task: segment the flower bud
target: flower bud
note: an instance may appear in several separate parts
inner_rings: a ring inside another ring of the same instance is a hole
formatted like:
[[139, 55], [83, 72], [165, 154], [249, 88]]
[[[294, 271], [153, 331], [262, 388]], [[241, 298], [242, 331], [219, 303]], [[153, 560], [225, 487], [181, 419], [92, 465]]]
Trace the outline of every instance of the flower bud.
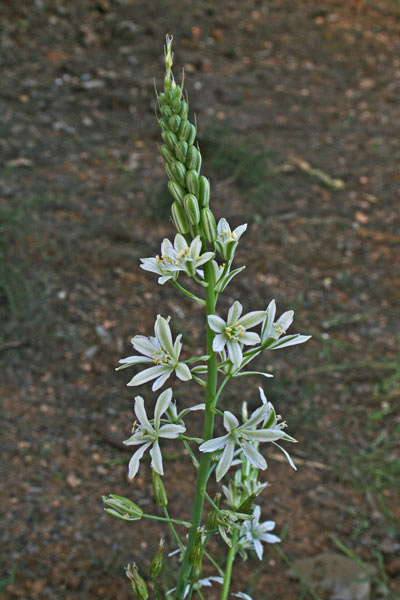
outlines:
[[[212, 508], [209, 513], [207, 518], [206, 527], [207, 531], [212, 531], [216, 529], [218, 524], [217, 518], [218, 514], [215, 508]], [[219, 506], [220, 501], [221, 497], [221, 493], [217, 493], [214, 499], [214, 503], [218, 508]]]
[[178, 136], [179, 140], [187, 140], [188, 137], [191, 130], [191, 124], [186, 120], [182, 120], [178, 132]]
[[172, 110], [169, 106], [165, 105], [164, 105], [160, 107], [160, 111], [162, 115], [165, 119], [169, 119], [173, 114]]
[[123, 520], [131, 521], [140, 520], [143, 515], [143, 511], [134, 502], [127, 498], [113, 494], [108, 497], [103, 495], [103, 502], [106, 506], [105, 511], [112, 516], [119, 518]]
[[184, 198], [184, 206], [185, 212], [188, 218], [188, 220], [191, 225], [195, 225], [199, 223], [200, 219], [200, 212], [197, 199], [193, 194], [187, 194]]
[[176, 182], [172, 180], [168, 182], [168, 188], [171, 194], [175, 200], [181, 203], [183, 202], [183, 199], [186, 193], [186, 191], [181, 185]]
[[168, 131], [163, 131], [161, 135], [163, 140], [172, 151], [175, 149], [175, 145], [177, 144], [178, 140], [175, 134], [171, 131], [167, 130]]
[[198, 196], [199, 190], [199, 180], [197, 172], [193, 169], [187, 171], [185, 179], [186, 183], [186, 186], [190, 193], [195, 194], [193, 195]]
[[174, 154], [166, 144], [163, 144], [160, 150], [161, 154], [165, 160], [169, 163], [171, 163], [175, 160], [175, 156]]
[[203, 208], [201, 211], [200, 221], [201, 223], [201, 230], [204, 236], [209, 243], [213, 243], [217, 237], [217, 229], [215, 219], [213, 214], [209, 208]]
[[133, 592], [139, 600], [147, 600], [149, 596], [147, 586], [143, 578], [139, 574], [138, 570], [135, 563], [132, 565], [128, 565], [126, 568], [126, 576], [130, 579], [132, 587]]
[[196, 132], [196, 127], [192, 124], [189, 123], [190, 130], [189, 131], [188, 138], [187, 136], [186, 140], [189, 145], [191, 145], [194, 143], [196, 136], [197, 130]]
[[172, 180], [174, 180], [174, 175], [170, 166], [171, 163], [165, 162], [164, 165], [165, 170], [169, 179]]
[[181, 103], [179, 98], [176, 97], [175, 96], [171, 102], [171, 107], [173, 111], [175, 114], [179, 114], [181, 109]]
[[175, 160], [175, 161], [171, 163], [171, 169], [174, 175], [174, 179], [183, 186], [185, 185], [185, 179], [186, 169], [183, 163]]
[[181, 107], [179, 113], [179, 117], [180, 115], [181, 119], [186, 119], [188, 114], [188, 106], [187, 102], [183, 100], [181, 103]]
[[201, 165], [201, 156], [199, 151], [194, 146], [190, 146], [188, 150], [186, 159], [185, 164], [188, 169], [194, 169], [199, 172]]
[[164, 485], [160, 476], [156, 471], [152, 470], [152, 476], [153, 492], [155, 500], [158, 506], [163, 507], [167, 506], [168, 502], [166, 491]]
[[209, 203], [210, 195], [210, 185], [209, 181], [206, 177], [202, 175], [199, 179], [199, 191], [198, 195], [199, 201], [201, 208], [203, 208], [208, 207]]
[[185, 162], [188, 150], [188, 144], [184, 141], [178, 141], [175, 148], [175, 152], [177, 159], [183, 163]]
[[168, 119], [168, 123], [170, 128], [173, 132], [177, 132], [179, 130], [181, 119], [178, 114], [175, 114]]
[[164, 131], [169, 129], [167, 121], [163, 118], [162, 118], [158, 120], [158, 122], [162, 130]]
[[149, 571], [150, 576], [153, 580], [157, 578], [160, 574], [163, 568], [164, 560], [164, 541], [161, 537], [157, 551], [150, 564]]

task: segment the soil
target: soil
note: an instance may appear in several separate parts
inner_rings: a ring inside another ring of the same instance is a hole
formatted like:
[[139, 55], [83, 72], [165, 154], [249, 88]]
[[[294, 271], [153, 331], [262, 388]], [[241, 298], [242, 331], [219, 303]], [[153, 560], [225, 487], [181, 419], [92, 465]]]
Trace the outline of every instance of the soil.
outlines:
[[[296, 309], [294, 330], [314, 335], [306, 345], [268, 354], [256, 364], [273, 372], [275, 380], [241, 379], [223, 396], [221, 407], [237, 410], [243, 398], [255, 408], [260, 384], [288, 423], [288, 429], [299, 441], [292, 454], [299, 467], [295, 473], [278, 454], [267, 450], [268, 470], [261, 476], [271, 484], [260, 497], [263, 519], [275, 519], [277, 534], [287, 534], [280, 546], [289, 561], [337, 550], [336, 537], [367, 564], [376, 565], [380, 556], [394, 599], [400, 592], [400, 571], [395, 562], [400, 508], [398, 485], [390, 474], [399, 459], [392, 435], [399, 430], [397, 340], [400, 235], [398, 228], [400, 135], [400, 13], [393, 2], [279, 0], [210, 2], [118, 0], [45, 1], [1, 3], [1, 208], [15, 210], [22, 228], [9, 234], [5, 257], [22, 289], [12, 308], [7, 293], [2, 298], [3, 336], [0, 348], [2, 365], [2, 551], [1, 564], [4, 599], [128, 599], [130, 588], [122, 567], [135, 560], [144, 575], [162, 534], [170, 552], [176, 548], [167, 531], [154, 522], [123, 523], [103, 513], [101, 496], [111, 492], [131, 497], [147, 512], [156, 512], [146, 462], [133, 482], [127, 479], [127, 454], [120, 444], [132, 429], [134, 389], [124, 387], [133, 371], [114, 372], [119, 359], [131, 353], [130, 338], [136, 334], [151, 334], [156, 314], [171, 315], [174, 334], [183, 331], [185, 356], [204, 353], [203, 310], [138, 267], [140, 257], [157, 254], [161, 240], [174, 234], [165, 204], [164, 169], [157, 148], [161, 138], [155, 116], [154, 78], [162, 86], [162, 45], [166, 32], [174, 33], [175, 74], [185, 68], [185, 84], [199, 128], [200, 146], [205, 148], [203, 173], [211, 177], [213, 211], [235, 225], [250, 224], [237, 253], [237, 263], [248, 267], [229, 287], [220, 314], [238, 297], [247, 310], [262, 309], [275, 296], [279, 312]], [[288, 573], [288, 566], [271, 546], [260, 563], [254, 555], [234, 568], [232, 590], [250, 593], [254, 599], [289, 600], [312, 597]], [[273, 169], [258, 176], [271, 182], [261, 200], [253, 198], [254, 178], [241, 185], [236, 173], [214, 165], [213, 144], [228, 133], [238, 146], [267, 153]], [[194, 475], [190, 461], [173, 442], [164, 444], [170, 512], [178, 518], [189, 518]], [[201, 387], [173, 382], [180, 407], [201, 401]], [[171, 586], [179, 561], [174, 556], [164, 581]], [[205, 599], [218, 598], [218, 584], [204, 589]], [[225, 545], [211, 543], [214, 556], [225, 557]], [[139, 388], [150, 407], [154, 401], [150, 390]], [[321, 172], [298, 166], [293, 156]], [[190, 431], [202, 434], [194, 416]], [[336, 189], [332, 179], [342, 180], [344, 189]], [[203, 573], [215, 574], [207, 563]]]

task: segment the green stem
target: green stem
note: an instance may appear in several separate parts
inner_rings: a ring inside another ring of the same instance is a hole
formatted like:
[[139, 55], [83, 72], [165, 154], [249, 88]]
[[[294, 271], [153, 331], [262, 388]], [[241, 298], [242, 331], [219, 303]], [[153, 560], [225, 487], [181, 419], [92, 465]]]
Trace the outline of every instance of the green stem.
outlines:
[[[207, 482], [209, 475], [211, 457], [211, 453], [202, 453], [197, 476], [196, 487], [193, 505], [191, 521], [192, 525], [189, 533], [187, 545], [177, 587], [175, 596], [176, 600], [182, 600], [185, 588], [188, 582], [191, 569], [189, 562], [189, 558], [192, 551], [198, 527], [200, 526], [203, 511], [204, 499], [203, 493], [206, 489]], [[217, 376], [216, 355], [212, 347], [215, 333], [210, 329], [207, 321], [207, 354], [209, 355], [208, 366], [208, 376], [206, 388], [206, 404], [203, 437], [205, 441], [211, 439], [213, 435], [214, 423], [214, 409], [217, 381]], [[204, 265], [204, 275], [206, 280], [209, 284], [206, 290], [206, 314], [207, 316], [215, 313], [216, 298], [214, 288], [214, 280], [213, 268], [210, 262]], [[190, 600], [191, 593], [189, 591], [188, 600]]]
[[172, 535], [177, 543], [178, 546], [181, 551], [184, 549], [184, 545], [183, 545], [175, 528], [170, 517], [168, 510], [166, 506], [164, 506], [163, 509], [165, 516], [169, 521], [169, 523], [168, 524]]
[[153, 579], [153, 584], [156, 597], [156, 600], [161, 600], [159, 592], [158, 585], [155, 579]]
[[202, 299], [192, 293], [185, 288], [177, 282], [176, 281], [172, 281], [173, 285], [183, 293], [203, 306], [207, 305], [206, 304], [205, 300]]
[[199, 465], [199, 462], [192, 451], [187, 441], [183, 438], [182, 440], [186, 450], [188, 453], [192, 461], [192, 462], [196, 469], [198, 469]]
[[190, 523], [189, 523], [185, 521], [175, 519], [162, 517], [154, 515], [151, 515], [143, 513], [142, 517], [145, 518], [166, 522], [173, 523], [180, 525], [187, 526], [185, 527], [190, 527]]
[[235, 529], [232, 535], [232, 545], [230, 549], [228, 554], [223, 585], [221, 596], [221, 600], [226, 600], [228, 596], [229, 592], [232, 570], [232, 568], [236, 552], [236, 544], [239, 531], [238, 529]]

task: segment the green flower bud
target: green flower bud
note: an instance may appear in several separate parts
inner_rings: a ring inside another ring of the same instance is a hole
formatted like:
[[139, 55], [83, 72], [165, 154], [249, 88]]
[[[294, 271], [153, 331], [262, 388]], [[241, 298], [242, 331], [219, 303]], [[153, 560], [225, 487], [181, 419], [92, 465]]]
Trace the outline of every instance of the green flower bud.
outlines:
[[126, 576], [130, 579], [132, 587], [133, 592], [139, 600], [147, 600], [149, 596], [148, 589], [146, 584], [144, 580], [139, 574], [137, 567], [135, 563], [132, 565], [128, 565], [126, 568]]
[[192, 169], [187, 171], [185, 179], [187, 189], [188, 189], [190, 193], [195, 194], [193, 195], [198, 196], [199, 190], [199, 180], [197, 172]]
[[143, 512], [140, 507], [135, 504], [134, 502], [127, 498], [113, 494], [108, 497], [103, 495], [103, 502], [106, 506], [105, 511], [112, 516], [119, 518], [123, 520], [132, 521], [139, 520], [143, 517]]
[[201, 156], [199, 151], [194, 146], [190, 146], [188, 150], [186, 159], [185, 164], [188, 169], [195, 169], [196, 171], [200, 171], [201, 161]]
[[157, 98], [160, 106], [164, 104], [166, 100], [166, 94], [163, 92], [161, 92], [158, 96]]
[[164, 541], [161, 537], [157, 551], [150, 564], [149, 571], [150, 577], [154, 580], [159, 576], [163, 568], [164, 560]]
[[169, 127], [167, 121], [163, 118], [158, 120], [158, 123], [163, 131], [165, 131], [169, 129]]
[[253, 505], [254, 501], [257, 496], [257, 494], [252, 494], [246, 498], [241, 504], [237, 510], [237, 512], [247, 514], [251, 514], [252, 512]]
[[188, 114], [188, 104], [187, 102], [183, 100], [180, 105], [180, 108], [179, 115], [181, 118], [182, 119], [186, 119]]
[[191, 146], [194, 142], [196, 137], [197, 130], [196, 132], [196, 127], [192, 124], [189, 123], [190, 129], [189, 133], [186, 139], [187, 143]]
[[175, 201], [171, 207], [171, 211], [172, 219], [176, 228], [178, 232], [184, 235], [189, 232], [189, 224], [183, 207], [179, 203]]
[[171, 162], [175, 161], [175, 156], [174, 154], [166, 144], [163, 144], [161, 147], [160, 151], [163, 157], [168, 163], [173, 163]]
[[170, 88], [165, 93], [165, 99], [168, 104], [171, 104], [174, 98], [174, 90]]
[[182, 89], [181, 87], [176, 85], [174, 89], [173, 87], [173, 95], [174, 99], [176, 99], [180, 100], [182, 95]]
[[187, 153], [188, 149], [188, 144], [184, 141], [179, 141], [176, 146], [175, 148], [175, 152], [177, 159], [183, 163], [185, 163]]
[[165, 487], [159, 474], [152, 469], [152, 476], [153, 492], [155, 500], [158, 506], [162, 507], [167, 506], [168, 502], [167, 496], [166, 492]]
[[176, 136], [172, 131], [168, 130], [164, 131], [163, 130], [161, 136], [164, 141], [173, 152], [175, 148], [176, 143], [177, 144], [178, 140]]
[[174, 179], [183, 186], [185, 186], [185, 181], [186, 169], [183, 163], [175, 160], [175, 161], [171, 163], [171, 168], [172, 172], [174, 175]]
[[171, 194], [175, 200], [181, 203], [183, 202], [183, 199], [186, 193], [186, 190], [179, 184], [175, 181], [171, 180], [168, 183], [168, 188]]
[[209, 203], [210, 195], [210, 185], [209, 181], [206, 177], [202, 175], [199, 179], [199, 191], [198, 195], [199, 201], [201, 208], [203, 208], [208, 207]]
[[172, 180], [174, 180], [174, 174], [171, 169], [170, 164], [173, 164], [171, 163], [165, 162], [164, 164], [165, 170], [169, 179]]
[[172, 109], [168, 106], [164, 104], [164, 105], [160, 107], [160, 111], [163, 117], [167, 119], [169, 119], [173, 114]]
[[181, 109], [181, 103], [179, 98], [174, 97], [171, 103], [171, 107], [173, 111], [175, 114], [179, 114]]
[[209, 208], [203, 208], [201, 211], [200, 221], [201, 223], [201, 231], [208, 242], [211, 243], [215, 242], [217, 235], [217, 229], [215, 219], [213, 214]]
[[[216, 529], [218, 525], [218, 521], [217, 519], [218, 515], [217, 511], [213, 508], [212, 508], [209, 513], [207, 518], [206, 529], [206, 530], [211, 531], [215, 530]], [[214, 503], [218, 508], [220, 503], [221, 497], [221, 493], [218, 492], [215, 496], [214, 501]]]
[[185, 212], [191, 225], [195, 225], [199, 223], [200, 219], [200, 212], [198, 202], [196, 197], [192, 194], [187, 194], [184, 198], [184, 206]]
[[180, 115], [175, 114], [169, 118], [168, 121], [170, 128], [173, 132], [177, 132], [179, 129], [180, 124], [181, 120], [179, 116]]
[[187, 140], [188, 137], [191, 130], [191, 124], [186, 120], [182, 120], [178, 132], [178, 136], [179, 140]]

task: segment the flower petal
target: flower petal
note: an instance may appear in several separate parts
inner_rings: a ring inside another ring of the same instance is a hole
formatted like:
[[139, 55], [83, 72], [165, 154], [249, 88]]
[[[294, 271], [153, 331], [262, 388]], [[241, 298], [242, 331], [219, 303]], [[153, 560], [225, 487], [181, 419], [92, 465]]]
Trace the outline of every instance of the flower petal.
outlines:
[[257, 333], [253, 332], [249, 332], [245, 331], [239, 338], [241, 343], [245, 345], [253, 345], [258, 343], [261, 341], [259, 336]]
[[151, 358], [155, 358], [153, 353], [159, 349], [159, 344], [154, 344], [152, 340], [148, 337], [141, 335], [137, 335], [132, 338], [131, 342], [134, 348], [141, 353]]
[[145, 452], [151, 444], [150, 441], [139, 448], [133, 455], [130, 460], [129, 464], [128, 477], [131, 479], [133, 479], [137, 473], [137, 472], [139, 468], [140, 460]]
[[176, 365], [175, 370], [176, 374], [179, 379], [183, 381], [187, 381], [191, 379], [192, 375], [190, 370], [187, 364], [181, 362]]
[[285, 312], [280, 316], [276, 322], [276, 326], [285, 331], [289, 328], [293, 321], [294, 315], [294, 310], [290, 310]]
[[158, 473], [160, 475], [164, 475], [162, 457], [161, 451], [159, 445], [158, 440], [156, 440], [153, 445], [150, 451], [151, 459], [152, 457], [151, 465], [152, 469]]
[[240, 302], [239, 301], [235, 301], [230, 308], [228, 312], [227, 319], [228, 326], [229, 325], [231, 325], [236, 322], [239, 318], [243, 310], [243, 308]]
[[180, 433], [184, 433], [186, 431], [186, 427], [182, 425], [172, 424], [164, 424], [159, 430], [159, 437], [165, 438], [168, 439], [174, 439], [178, 437]]
[[274, 332], [273, 327], [273, 322], [275, 317], [276, 311], [276, 305], [275, 300], [271, 300], [266, 310], [266, 314], [262, 326], [262, 330], [261, 334], [262, 342], [266, 341], [269, 337], [273, 337]]
[[[137, 386], [147, 382], [161, 375], [166, 372], [166, 365], [157, 365], [146, 369], [135, 375], [132, 379], [127, 385], [130, 386]], [[170, 373], [170, 369], [168, 368], [167, 372]]]
[[172, 336], [169, 324], [167, 320], [158, 314], [155, 327], [156, 336], [159, 340], [162, 346], [169, 354], [173, 355], [173, 347]]
[[286, 336], [275, 342], [268, 347], [271, 349], [278, 349], [298, 344], [304, 343], [309, 340], [313, 336], [309, 336], [298, 334]]
[[152, 363], [153, 361], [152, 359], [147, 357], [135, 355], [133, 355], [119, 360], [119, 363], [124, 365], [126, 367], [134, 364], [147, 363]]
[[244, 454], [250, 463], [258, 469], [265, 470], [267, 467], [267, 463], [264, 457], [258, 452], [254, 446], [246, 442], [240, 444]]
[[146, 411], [144, 405], [144, 401], [143, 397], [139, 396], [138, 395], [135, 399], [135, 404], [134, 411], [141, 424], [147, 429], [153, 432], [154, 430], [153, 426], [150, 423], [148, 419]]
[[229, 437], [227, 433], [226, 435], [215, 438], [214, 438], [203, 443], [199, 446], [199, 450], [202, 452], [214, 452], [224, 447]]
[[165, 372], [160, 375], [154, 382], [152, 386], [152, 391], [156, 391], [161, 388], [167, 379], [168, 379], [172, 372], [172, 369], [168, 368]]
[[229, 358], [235, 368], [239, 368], [241, 364], [243, 356], [242, 354], [242, 350], [239, 343], [229, 340], [227, 343], [228, 352]]
[[164, 414], [171, 402], [172, 398], [172, 388], [168, 388], [160, 394], [158, 398], [155, 406], [154, 415], [154, 426], [155, 430], [158, 430], [160, 426], [160, 419], [162, 414]]
[[235, 415], [229, 411], [224, 411], [223, 424], [224, 422], [224, 428], [229, 432], [238, 427], [239, 427], [239, 422]]
[[209, 328], [218, 333], [222, 333], [225, 329], [226, 325], [226, 323], [222, 318], [215, 314], [211, 315], [207, 316]]
[[226, 446], [218, 463], [216, 470], [216, 478], [217, 482], [221, 480], [229, 469], [232, 463], [235, 447], [235, 443], [230, 437]]
[[221, 352], [224, 347], [226, 343], [227, 339], [225, 333], [219, 333], [214, 337], [213, 344], [213, 350], [216, 352]]
[[249, 313], [248, 313], [239, 319], [239, 324], [243, 326], [245, 329], [249, 329], [262, 322], [265, 316], [265, 311], [253, 311]]

